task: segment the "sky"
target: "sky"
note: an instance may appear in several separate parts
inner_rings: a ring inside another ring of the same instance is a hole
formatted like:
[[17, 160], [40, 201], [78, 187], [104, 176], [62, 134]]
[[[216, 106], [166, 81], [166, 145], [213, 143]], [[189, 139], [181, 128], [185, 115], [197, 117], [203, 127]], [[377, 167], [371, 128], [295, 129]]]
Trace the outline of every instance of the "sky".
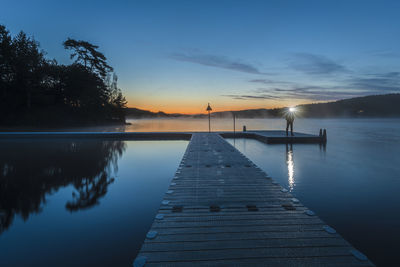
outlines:
[[13, 35], [22, 30], [36, 39], [47, 53], [47, 57], [64, 64], [70, 64], [69, 52], [63, 49], [62, 42], [69, 37], [90, 42], [100, 46], [99, 50], [104, 53], [118, 76], [119, 85], [127, 99], [129, 107], [173, 113], [204, 113], [208, 102], [215, 111], [257, 108], [271, 108], [326, 101], [376, 94], [400, 93], [400, 1], [336, 0], [329, 1], [249, 0], [242, 1], [204, 0], [169, 1], [135, 0], [92, 1], [16, 0], [0, 0], [0, 24], [4, 24]]

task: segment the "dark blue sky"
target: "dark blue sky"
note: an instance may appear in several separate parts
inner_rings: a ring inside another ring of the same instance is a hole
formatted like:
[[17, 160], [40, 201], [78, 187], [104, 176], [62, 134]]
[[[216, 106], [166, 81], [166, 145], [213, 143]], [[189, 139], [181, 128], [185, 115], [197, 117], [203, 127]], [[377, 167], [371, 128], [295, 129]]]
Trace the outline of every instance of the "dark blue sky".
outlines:
[[68, 37], [90, 41], [100, 46], [100, 50], [106, 54], [119, 77], [120, 86], [129, 100], [129, 105], [148, 109], [197, 113], [203, 111], [205, 103], [212, 102], [216, 110], [280, 106], [400, 91], [400, 1], [196, 1], [44, 1], [1, 0], [0, 23], [5, 24], [13, 34], [23, 30], [37, 39], [50, 58], [55, 58], [62, 63], [69, 63], [68, 53], [60, 45]]

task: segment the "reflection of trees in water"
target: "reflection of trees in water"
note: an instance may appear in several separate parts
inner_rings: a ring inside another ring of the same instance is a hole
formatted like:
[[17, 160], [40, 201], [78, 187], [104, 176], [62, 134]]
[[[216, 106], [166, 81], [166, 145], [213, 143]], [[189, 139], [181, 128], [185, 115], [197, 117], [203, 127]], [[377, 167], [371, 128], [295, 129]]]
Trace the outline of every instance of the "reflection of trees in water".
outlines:
[[117, 171], [118, 158], [123, 154], [126, 148], [126, 143], [122, 141], [78, 140], [50, 140], [46, 141], [30, 140], [13, 141], [9, 140], [0, 142], [0, 233], [10, 226], [14, 218], [18, 214], [26, 221], [31, 213], [39, 213], [46, 202], [46, 195], [56, 192], [61, 188], [72, 184], [77, 192], [73, 192], [73, 200], [66, 202], [66, 207], [70, 212], [90, 207], [99, 203], [99, 199], [107, 193], [108, 185], [113, 182], [114, 178], [110, 177], [112, 170]]
[[73, 196], [74, 200], [67, 202], [66, 207], [69, 211], [76, 211], [82, 209], [88, 208], [94, 205], [98, 204], [98, 199], [106, 194], [108, 185], [114, 182], [114, 178], [109, 178], [106, 172], [104, 172], [99, 175], [93, 179], [82, 179], [81, 183], [78, 185], [75, 184], [75, 188], [79, 191], [79, 196], [74, 191]]

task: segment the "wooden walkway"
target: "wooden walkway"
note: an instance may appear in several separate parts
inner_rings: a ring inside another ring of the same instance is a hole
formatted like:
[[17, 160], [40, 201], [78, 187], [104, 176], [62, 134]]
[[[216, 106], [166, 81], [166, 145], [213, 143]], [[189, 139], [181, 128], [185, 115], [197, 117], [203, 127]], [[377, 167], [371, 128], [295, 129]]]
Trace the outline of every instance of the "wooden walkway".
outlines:
[[[91, 139], [96, 138], [100, 139], [133, 140], [190, 140], [193, 134], [197, 134], [199, 132], [0, 132], [0, 139], [13, 139], [17, 138], [28, 139], [36, 138], [34, 139], [65, 138], [87, 138]], [[224, 137], [229, 138], [246, 138], [255, 139], [268, 144], [279, 143], [326, 143], [326, 140], [317, 135], [307, 134], [296, 132], [294, 136], [286, 136], [286, 131], [270, 130], [264, 130], [262, 131], [232, 132], [226, 131], [217, 133]]]
[[242, 154], [217, 134], [195, 133], [192, 137], [179, 167], [162, 202], [155, 220], [133, 265], [138, 266], [309, 266], [338, 266], [371, 266], [372, 264], [366, 257], [354, 248], [330, 227], [306, 208]]
[[295, 143], [309, 143], [326, 144], [326, 139], [320, 136], [316, 135], [295, 132], [293, 137], [289, 133], [289, 136], [286, 135], [286, 131], [274, 130], [263, 130], [259, 131], [235, 132], [237, 133], [229, 132], [219, 132], [220, 135], [226, 138], [244, 138], [255, 139], [262, 142], [269, 144], [274, 144]]

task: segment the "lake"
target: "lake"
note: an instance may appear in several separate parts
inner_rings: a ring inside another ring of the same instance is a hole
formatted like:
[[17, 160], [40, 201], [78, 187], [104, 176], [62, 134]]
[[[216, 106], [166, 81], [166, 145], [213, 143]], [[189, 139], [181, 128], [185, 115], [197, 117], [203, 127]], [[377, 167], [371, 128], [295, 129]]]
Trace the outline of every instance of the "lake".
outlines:
[[[161, 200], [186, 148], [188, 141], [107, 141], [82, 139], [78, 140], [2, 140], [0, 146], [0, 265], [80, 265], [95, 264], [101, 266], [131, 264], [152, 222]], [[295, 131], [317, 134], [320, 128], [327, 128], [328, 142], [326, 147], [313, 144], [277, 145], [267, 145], [254, 140], [245, 139], [227, 140], [258, 165], [274, 179], [287, 188], [302, 202], [378, 265], [396, 265], [398, 244], [400, 237], [400, 192], [400, 119], [295, 119]], [[96, 127], [61, 130], [69, 131], [208, 131], [208, 119], [148, 119], [142, 120], [130, 120], [131, 125], [116, 127]], [[279, 119], [236, 119], [236, 130], [240, 131], [244, 124], [249, 130], [282, 129], [286, 123]], [[212, 119], [211, 130], [233, 130], [232, 119]]]
[[0, 148], [0, 266], [131, 266], [159, 207], [164, 194], [179, 164], [187, 145], [188, 141], [112, 141], [90, 140], [53, 140], [49, 141], [19, 140], [1, 140]]
[[399, 262], [397, 255], [400, 237], [400, 193], [400, 119], [371, 120], [304, 120], [296, 126], [299, 131], [320, 127], [328, 129], [328, 142], [325, 148], [318, 145], [305, 144], [285, 145], [267, 145], [251, 139], [228, 140], [232, 144], [256, 164], [287, 189], [306, 206], [316, 212], [318, 216], [335, 229], [347, 240], [379, 266], [398, 266]]

